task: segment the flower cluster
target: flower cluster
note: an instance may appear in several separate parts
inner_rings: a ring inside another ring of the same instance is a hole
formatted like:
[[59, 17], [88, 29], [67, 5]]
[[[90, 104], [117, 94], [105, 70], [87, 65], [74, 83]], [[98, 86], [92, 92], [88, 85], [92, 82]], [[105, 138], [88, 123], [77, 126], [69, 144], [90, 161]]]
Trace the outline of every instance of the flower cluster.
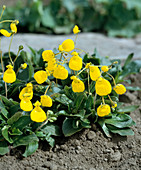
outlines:
[[[102, 99], [102, 103], [97, 107], [97, 115], [101, 117], [109, 115], [111, 112], [111, 108], [113, 109], [117, 107], [117, 103], [113, 101], [110, 96], [111, 93], [115, 92], [120, 95], [124, 94], [126, 92], [126, 88], [121, 84], [116, 84], [114, 77], [107, 72], [112, 68], [112, 65], [117, 63], [116, 61], [111, 65], [107, 66], [108, 65], [96, 65], [89, 63], [84, 64], [82, 59], [80, 55], [83, 52], [87, 54], [84, 50], [79, 49], [75, 47], [76, 43], [77, 36], [80, 31], [78, 26], [76, 24], [72, 31], [76, 36], [75, 41], [71, 39], [67, 39], [62, 42], [62, 44], [58, 45], [58, 51], [59, 52], [55, 53], [51, 50], [46, 50], [42, 52], [42, 58], [45, 63], [45, 69], [36, 71], [34, 75], [34, 78], [38, 85], [44, 84], [48, 84], [44, 94], [40, 96], [40, 102], [36, 101], [34, 104], [34, 109], [31, 101], [33, 97], [33, 86], [35, 85], [30, 82], [20, 91], [19, 97], [21, 101], [20, 106], [23, 111], [30, 112], [30, 116], [32, 121], [38, 122], [42, 122], [48, 119], [43, 107], [51, 107], [53, 103], [51, 97], [47, 93], [48, 89], [51, 88], [51, 81], [47, 81], [51, 75], [55, 79], [63, 80], [68, 79], [72, 80], [72, 91], [75, 93], [87, 93], [91, 94], [90, 91], [90, 82], [95, 81], [95, 91], [94, 89], [95, 101], [97, 96], [98, 96]], [[4, 72], [3, 79], [7, 83], [13, 83], [16, 79], [16, 75], [13, 69], [14, 64], [12, 63], [6, 67], [9, 68]], [[10, 26], [13, 33], [7, 33], [6, 30], [0, 30], [3, 35], [8, 36], [12, 34], [17, 32], [16, 26], [17, 22], [12, 22]], [[88, 90], [87, 90], [85, 82], [80, 76], [83, 71], [87, 73]], [[111, 103], [110, 105], [105, 103], [104, 98], [109, 97]], [[107, 74], [107, 76], [111, 77], [113, 81], [105, 79], [102, 74]], [[25, 63], [21, 65], [21, 69], [25, 69], [28, 65]], [[71, 71], [70, 77], [66, 67], [66, 63]]]

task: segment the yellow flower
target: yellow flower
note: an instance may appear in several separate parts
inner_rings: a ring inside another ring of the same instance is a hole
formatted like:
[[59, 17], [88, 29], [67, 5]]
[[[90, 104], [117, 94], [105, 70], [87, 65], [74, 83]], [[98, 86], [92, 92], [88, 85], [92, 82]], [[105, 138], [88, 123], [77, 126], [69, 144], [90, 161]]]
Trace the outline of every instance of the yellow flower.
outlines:
[[68, 71], [65, 69], [66, 68], [60, 65], [57, 65], [59, 66], [55, 68], [53, 74], [53, 76], [57, 79], [62, 79], [63, 80], [67, 78], [68, 76]]
[[74, 41], [70, 39], [65, 40], [62, 44], [62, 47], [64, 51], [68, 52], [72, 51], [75, 47]]
[[10, 33], [6, 30], [5, 29], [1, 29], [0, 32], [0, 33], [6, 37], [9, 37], [13, 34], [11, 33]]
[[76, 34], [80, 32], [79, 28], [76, 24], [73, 29], [73, 33]]
[[52, 71], [57, 67], [56, 61], [55, 58], [51, 60], [48, 62], [47, 70]]
[[89, 66], [90, 70], [90, 78], [94, 81], [96, 81], [101, 75], [99, 68], [96, 66]]
[[90, 63], [87, 63], [85, 67], [87, 70], [90, 66]]
[[42, 56], [44, 61], [48, 61], [47, 62], [53, 59], [55, 56], [52, 50], [45, 50], [44, 52], [43, 50]]
[[103, 72], [107, 72], [109, 70], [108, 66], [102, 66], [101, 69]]
[[118, 84], [112, 89], [115, 90], [116, 93], [120, 95], [124, 94], [126, 91], [126, 90], [125, 86], [121, 84]]
[[109, 81], [101, 77], [97, 79], [99, 80], [96, 81], [95, 87], [96, 93], [100, 96], [105, 96], [111, 93], [112, 89], [111, 85]]
[[52, 100], [50, 96], [46, 95], [42, 95], [41, 98], [41, 100], [40, 101], [42, 106], [45, 107], [51, 107], [52, 105]]
[[78, 56], [79, 54], [75, 51], [70, 54], [73, 56]]
[[63, 50], [62, 45], [59, 45], [58, 51], [59, 50], [61, 53]]
[[25, 63], [23, 64], [21, 64], [21, 68], [24, 69], [28, 68], [27, 67], [27, 64]]
[[97, 109], [97, 112], [98, 116], [103, 117], [109, 115], [110, 112], [111, 114], [111, 109], [109, 105], [105, 104], [100, 105]]
[[73, 92], [83, 92], [85, 90], [85, 86], [83, 82], [84, 81], [82, 81], [78, 78], [75, 76], [71, 76], [72, 81], [73, 79], [72, 84], [72, 88]]
[[8, 65], [5, 67], [9, 68], [4, 72], [3, 79], [6, 83], [12, 83], [16, 81], [16, 75], [14, 69], [13, 71], [13, 66], [12, 65]]
[[40, 70], [42, 71], [38, 71], [34, 74], [34, 78], [38, 84], [42, 84], [43, 83], [47, 80], [48, 75], [46, 71]]
[[81, 58], [77, 55], [76, 55], [72, 57], [71, 58], [69, 62], [69, 68], [73, 70], [78, 71], [82, 68], [82, 58]]
[[19, 95], [20, 100], [24, 99], [25, 95], [27, 99], [30, 100], [33, 98], [33, 92], [32, 88], [33, 90], [33, 85], [30, 83], [29, 83], [25, 86], [27, 87], [24, 87], [21, 91]]
[[115, 102], [112, 103], [112, 108], [116, 108], [117, 107], [117, 103]]
[[41, 103], [39, 101], [35, 101], [37, 102], [34, 104], [35, 107], [32, 111], [30, 115], [31, 120], [37, 122], [42, 122], [46, 120], [47, 118], [46, 114], [42, 109], [40, 106], [41, 106]]
[[25, 111], [31, 111], [33, 108], [32, 102], [27, 98], [29, 97], [25, 97], [21, 100], [20, 104], [20, 108]]
[[12, 22], [10, 25], [11, 30], [13, 33], [17, 33], [17, 27], [15, 22]]

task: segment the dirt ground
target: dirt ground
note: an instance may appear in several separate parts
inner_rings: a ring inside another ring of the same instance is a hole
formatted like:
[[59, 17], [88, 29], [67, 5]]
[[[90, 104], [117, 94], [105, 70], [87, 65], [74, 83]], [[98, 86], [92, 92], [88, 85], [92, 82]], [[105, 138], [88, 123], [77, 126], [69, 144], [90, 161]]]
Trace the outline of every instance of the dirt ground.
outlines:
[[[105, 136], [100, 128], [95, 125], [93, 125], [91, 129], [87, 129], [80, 132], [68, 138], [56, 138], [56, 145], [52, 150], [46, 142], [40, 144], [40, 147], [37, 152], [30, 156], [26, 158], [22, 158], [22, 152], [24, 152], [20, 149], [12, 150], [10, 154], [0, 157], [0, 170], [140, 170], [141, 168], [141, 107], [141, 91], [139, 92], [128, 91], [126, 94], [121, 97], [121, 101], [125, 101], [127, 106], [130, 105], [140, 105], [139, 109], [131, 113], [131, 116], [136, 123], [137, 124], [133, 128], [135, 134], [134, 136], [122, 137], [118, 135], [114, 135], [112, 139]], [[130, 76], [131, 81], [133, 86], [141, 86], [141, 73], [139, 74]]]

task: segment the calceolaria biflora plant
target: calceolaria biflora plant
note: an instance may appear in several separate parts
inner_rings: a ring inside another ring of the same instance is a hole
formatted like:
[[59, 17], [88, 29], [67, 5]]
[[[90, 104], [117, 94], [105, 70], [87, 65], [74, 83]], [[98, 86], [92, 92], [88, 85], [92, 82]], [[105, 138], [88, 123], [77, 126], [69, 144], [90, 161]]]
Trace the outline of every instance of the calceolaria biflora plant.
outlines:
[[[49, 145], [53, 147], [55, 143], [54, 136], [70, 136], [84, 128], [91, 128], [91, 125], [95, 123], [100, 125], [108, 138], [114, 133], [124, 136], [129, 135], [133, 135], [133, 131], [129, 128], [136, 124], [127, 113], [134, 110], [139, 106], [122, 107], [122, 103], [119, 100], [119, 95], [126, 93], [126, 87], [122, 83], [125, 76], [131, 73], [129, 67], [133, 69], [131, 59], [133, 55], [129, 55], [123, 67], [120, 66], [120, 61], [110, 60], [106, 57], [100, 57], [96, 51], [91, 55], [83, 50], [76, 47], [76, 42], [80, 30], [77, 24], [73, 29], [75, 39], [67, 39], [58, 45], [57, 49], [51, 50], [49, 49], [36, 51], [30, 47], [31, 53], [22, 51], [23, 48], [20, 44], [17, 55], [11, 52], [10, 49], [13, 37], [17, 32], [17, 25], [20, 21], [3, 20], [5, 21], [0, 21], [0, 24], [4, 22], [8, 24], [10, 23], [11, 32], [4, 29], [0, 30], [1, 34], [7, 37], [11, 37], [9, 48], [9, 52], [4, 54], [4, 56], [0, 50], [1, 60], [0, 72], [1, 70], [0, 88], [0, 155], [3, 155], [9, 152], [11, 148], [14, 148], [18, 146], [26, 146], [23, 156], [28, 156], [35, 152], [38, 148], [39, 139], [48, 141]], [[133, 64], [136, 65], [136, 72], [139, 72], [140, 67], [137, 62]], [[0, 18], [1, 20], [5, 5], [4, 7]]]

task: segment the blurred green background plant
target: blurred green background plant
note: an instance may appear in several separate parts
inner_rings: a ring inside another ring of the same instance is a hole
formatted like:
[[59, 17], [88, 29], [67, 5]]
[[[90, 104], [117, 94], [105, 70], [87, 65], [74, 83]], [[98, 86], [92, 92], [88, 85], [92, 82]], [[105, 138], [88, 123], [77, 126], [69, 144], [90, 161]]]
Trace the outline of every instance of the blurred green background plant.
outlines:
[[[39, 0], [26, 0], [23, 6], [23, 1], [18, 1], [15, 5], [7, 8], [4, 13], [3, 19], [17, 19], [20, 21], [19, 28], [19, 32], [31, 32], [55, 34], [67, 34], [71, 33], [73, 25], [77, 24], [83, 32], [100, 32], [105, 33], [109, 36], [132, 37], [141, 32], [141, 0], [43, 0], [45, 1]], [[5, 27], [2, 24], [0, 27]]]

